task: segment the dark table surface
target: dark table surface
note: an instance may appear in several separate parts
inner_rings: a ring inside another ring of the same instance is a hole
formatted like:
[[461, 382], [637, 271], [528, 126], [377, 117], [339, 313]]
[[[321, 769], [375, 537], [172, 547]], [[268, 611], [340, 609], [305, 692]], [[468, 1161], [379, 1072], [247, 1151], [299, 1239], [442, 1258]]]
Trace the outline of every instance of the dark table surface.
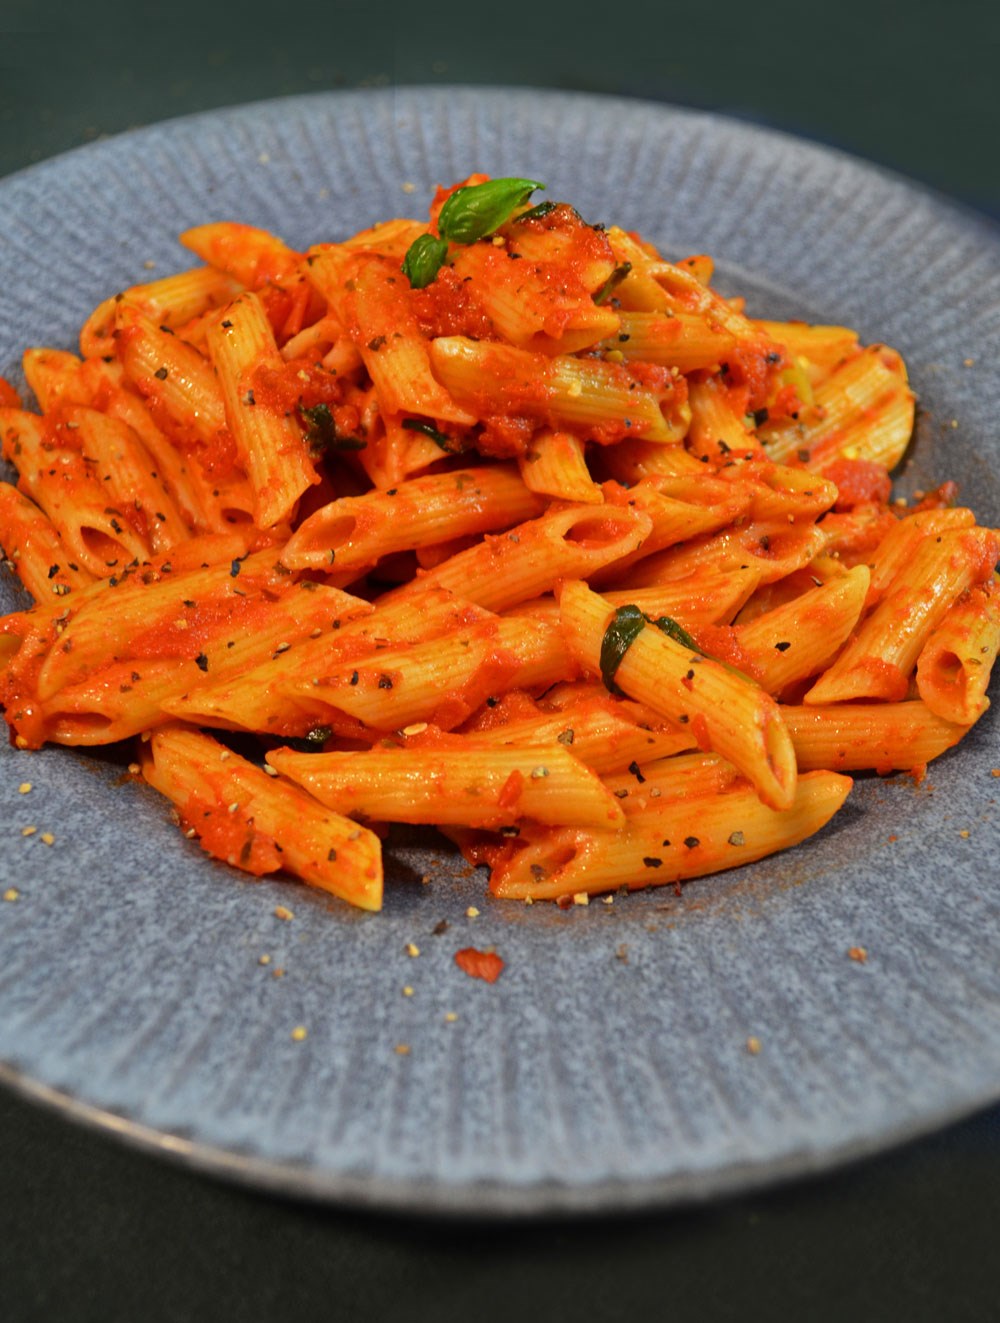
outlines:
[[[1000, 1318], [1000, 1107], [842, 1172], [704, 1206], [623, 1218], [475, 1225], [386, 1217], [286, 1202], [221, 1183], [131, 1150], [0, 1090], [0, 1316], [5, 1320], [144, 1320], [295, 1318], [505, 1318], [526, 1311], [542, 1319], [727, 1318], [994, 1320]], [[517, 84], [634, 95], [716, 110], [807, 136], [888, 166], [1000, 219], [1000, 107], [994, 63], [1000, 40], [998, 8], [984, 0], [953, 0], [949, 5], [845, 2], [820, 8], [786, 0], [753, 7], [734, 3], [463, 7], [386, 1], [297, 5], [279, 27], [257, 0], [224, 19], [206, 4], [147, 15], [122, 4], [105, 4], [97, 14], [57, 0], [46, 6], [6, 0], [0, 13], [0, 176], [103, 135], [191, 111], [322, 88], [422, 83]]]

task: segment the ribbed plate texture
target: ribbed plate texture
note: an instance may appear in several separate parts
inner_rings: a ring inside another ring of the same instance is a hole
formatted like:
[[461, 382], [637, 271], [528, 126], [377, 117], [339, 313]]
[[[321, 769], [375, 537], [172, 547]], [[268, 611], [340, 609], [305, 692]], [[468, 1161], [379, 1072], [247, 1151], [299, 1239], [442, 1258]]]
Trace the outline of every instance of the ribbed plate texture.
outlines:
[[[830, 1165], [912, 1135], [1000, 1096], [1000, 834], [997, 721], [989, 712], [960, 748], [933, 764], [927, 780], [860, 778], [846, 808], [810, 844], [742, 871], [570, 911], [498, 903], [438, 838], [392, 847], [385, 911], [365, 916], [289, 882], [250, 882], [209, 860], [170, 823], [164, 800], [122, 777], [122, 762], [63, 750], [0, 755], [0, 883], [22, 893], [0, 912], [0, 1078], [184, 1160], [288, 1192], [423, 1211], [518, 1212], [662, 1204]], [[0, 372], [20, 381], [19, 352], [28, 343], [73, 347], [81, 320], [108, 292], [191, 264], [174, 235], [189, 225], [229, 217], [272, 229], [296, 247], [340, 238], [380, 217], [423, 213], [433, 187], [479, 170], [539, 178], [593, 221], [618, 222], [659, 242], [670, 256], [713, 253], [725, 291], [748, 293], [751, 313], [849, 324], [903, 352], [922, 405], [916, 442], [898, 485], [905, 492], [954, 477], [984, 523], [1000, 524], [996, 420], [1000, 413], [1000, 249], [995, 230], [902, 182], [849, 159], [763, 130], [643, 103], [549, 93], [421, 89], [307, 97], [191, 118], [96, 144], [0, 184]], [[495, 946], [507, 965], [495, 986], [466, 978], [452, 958], [464, 945]], [[0, 610], [25, 602], [9, 578], [1, 579]], [[865, 965], [847, 958], [853, 945], [868, 949]]]

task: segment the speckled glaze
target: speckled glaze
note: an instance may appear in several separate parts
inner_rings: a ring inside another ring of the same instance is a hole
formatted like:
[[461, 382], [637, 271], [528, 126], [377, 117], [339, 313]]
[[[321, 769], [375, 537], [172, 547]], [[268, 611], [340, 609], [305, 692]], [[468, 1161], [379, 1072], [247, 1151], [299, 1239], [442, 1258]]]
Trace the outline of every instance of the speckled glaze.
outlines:
[[[906, 777], [860, 779], [845, 809], [811, 843], [775, 859], [687, 886], [569, 910], [495, 903], [438, 838], [402, 837], [390, 850], [385, 911], [365, 916], [289, 882], [246, 882], [179, 835], [157, 795], [120, 777], [126, 756], [0, 752], [0, 884], [20, 892], [0, 913], [0, 1080], [142, 1144], [228, 1176], [287, 1192], [421, 1212], [489, 1213], [646, 1206], [699, 1197], [824, 1167], [898, 1141], [1000, 1097], [1000, 832], [997, 723], [994, 711], [916, 787]], [[848, 324], [903, 351], [922, 402], [917, 438], [899, 483], [904, 492], [953, 476], [984, 522], [1000, 524], [996, 420], [1000, 415], [1000, 246], [995, 229], [902, 182], [852, 160], [769, 132], [660, 106], [553, 93], [421, 89], [307, 97], [190, 118], [96, 144], [0, 184], [0, 372], [19, 380], [19, 352], [27, 343], [71, 347], [84, 315], [110, 291], [187, 264], [174, 235], [191, 224], [231, 217], [274, 229], [295, 246], [341, 237], [379, 217], [422, 212], [432, 186], [480, 170], [537, 177], [593, 220], [622, 221], [677, 255], [707, 251], [717, 257], [722, 288], [749, 293], [752, 312]], [[467, 978], [453, 963], [456, 949], [494, 945], [507, 964], [495, 986]], [[0, 610], [25, 601], [9, 578], [1, 578]], [[867, 964], [847, 958], [853, 945], [868, 948]]]

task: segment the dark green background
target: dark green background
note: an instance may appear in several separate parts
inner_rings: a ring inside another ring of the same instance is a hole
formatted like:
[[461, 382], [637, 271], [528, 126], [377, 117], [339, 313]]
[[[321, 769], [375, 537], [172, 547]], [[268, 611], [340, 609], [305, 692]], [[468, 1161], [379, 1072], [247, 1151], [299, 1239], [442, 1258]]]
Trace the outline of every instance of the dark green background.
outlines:
[[[5, 1321], [299, 1319], [582, 1319], [994, 1320], [1000, 1318], [1000, 1109], [835, 1175], [701, 1208], [630, 1218], [484, 1227], [372, 1216], [287, 1203], [228, 1187], [141, 1156], [0, 1092], [0, 1315]], [[311, 3], [279, 7], [280, 26], [258, 0], [221, 14], [212, 6], [77, 6], [0, 0], [0, 176], [97, 137], [191, 111], [304, 91], [402, 83], [484, 83], [546, 86], [645, 97], [716, 110], [807, 136], [870, 158], [1000, 219], [999, 7], [989, 3], [811, 5], [808, 0], [627, 5]]]

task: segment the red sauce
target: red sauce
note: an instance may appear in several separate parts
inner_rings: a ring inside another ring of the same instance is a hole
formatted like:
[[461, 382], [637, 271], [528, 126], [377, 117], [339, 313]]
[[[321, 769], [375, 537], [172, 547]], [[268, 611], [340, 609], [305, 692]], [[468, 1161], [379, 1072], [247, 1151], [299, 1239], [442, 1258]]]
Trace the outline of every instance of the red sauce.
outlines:
[[263, 835], [236, 814], [232, 814], [220, 799], [210, 800], [192, 797], [181, 812], [182, 827], [195, 830], [204, 851], [256, 876], [281, 870], [283, 864], [281, 854], [270, 836]]
[[824, 468], [823, 475], [838, 487], [838, 495], [833, 509], [839, 512], [849, 511], [861, 504], [876, 502], [885, 505], [891, 496], [891, 481], [884, 467], [870, 460], [841, 458]]
[[431, 338], [442, 336], [462, 336], [476, 340], [489, 340], [497, 338], [492, 323], [474, 292], [471, 282], [463, 280], [452, 268], [444, 266], [435, 280], [422, 290], [412, 290], [409, 295], [410, 305], [422, 335]]
[[297, 408], [313, 408], [322, 402], [330, 405], [339, 404], [344, 397], [345, 386], [340, 378], [308, 359], [297, 357], [277, 368], [262, 365], [253, 372], [251, 382], [256, 405], [276, 414], [287, 414]]
[[496, 982], [504, 967], [504, 962], [500, 956], [492, 952], [484, 952], [471, 947], [456, 951], [454, 959], [458, 967], [471, 977], [478, 978], [492, 984]]
[[7, 379], [0, 377], [0, 407], [21, 408], [23, 403], [18, 393]]

